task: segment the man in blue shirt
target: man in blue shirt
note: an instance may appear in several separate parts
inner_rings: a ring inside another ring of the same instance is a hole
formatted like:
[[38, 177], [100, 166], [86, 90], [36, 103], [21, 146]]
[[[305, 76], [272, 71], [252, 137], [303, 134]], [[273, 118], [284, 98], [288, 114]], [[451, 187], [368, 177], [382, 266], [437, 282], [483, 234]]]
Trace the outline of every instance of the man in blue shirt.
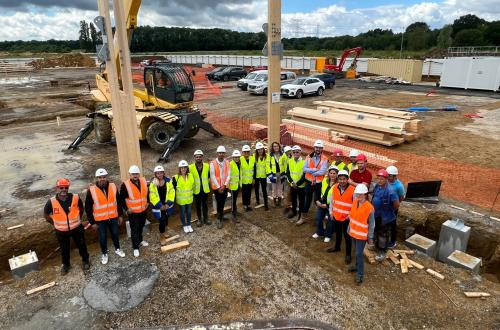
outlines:
[[[392, 187], [397, 194], [401, 203], [405, 198], [405, 188], [402, 182], [397, 178], [398, 172], [397, 167], [391, 165], [386, 168], [386, 170], [388, 173], [388, 182]], [[396, 209], [396, 221], [391, 223], [391, 238], [389, 243], [388, 248], [392, 248], [396, 247], [397, 233], [397, 221], [398, 209]]]
[[385, 169], [380, 169], [377, 174], [377, 184], [373, 191], [372, 204], [375, 210], [375, 233], [376, 245], [384, 255], [387, 249], [390, 237], [391, 223], [396, 221], [396, 211], [399, 207], [399, 197], [387, 180], [388, 174]]

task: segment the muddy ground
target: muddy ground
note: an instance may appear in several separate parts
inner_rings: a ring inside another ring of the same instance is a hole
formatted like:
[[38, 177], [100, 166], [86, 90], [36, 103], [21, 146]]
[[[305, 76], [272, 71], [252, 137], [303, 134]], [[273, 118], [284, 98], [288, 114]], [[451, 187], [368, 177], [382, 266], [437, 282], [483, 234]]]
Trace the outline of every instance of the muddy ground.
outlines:
[[[0, 193], [0, 253], [1, 267], [0, 314], [6, 328], [108, 328], [205, 323], [262, 318], [304, 318], [320, 320], [345, 328], [500, 328], [500, 290], [498, 271], [500, 257], [498, 224], [439, 205], [437, 209], [411, 205], [404, 206], [400, 220], [409, 228], [432, 238], [439, 234], [440, 223], [452, 217], [463, 217], [476, 231], [470, 242], [471, 253], [487, 260], [480, 276], [448, 266], [419, 255], [413, 259], [446, 275], [446, 280], [437, 282], [452, 301], [438, 288], [429, 275], [414, 268], [406, 276], [392, 264], [366, 265], [366, 282], [360, 288], [354, 285], [353, 276], [347, 273], [342, 256], [323, 252], [330, 245], [310, 238], [314, 230], [313, 225], [293, 226], [273, 207], [268, 213], [260, 209], [244, 215], [241, 225], [227, 224], [221, 232], [213, 226], [196, 229], [188, 238], [192, 247], [169, 255], [160, 255], [156, 223], [146, 238], [153, 244], [140, 255], [160, 267], [160, 277], [150, 296], [138, 307], [125, 313], [104, 313], [93, 311], [81, 297], [88, 276], [79, 269], [78, 254], [73, 250], [73, 270], [65, 277], [58, 276], [59, 256], [56, 252], [46, 258], [57, 246], [55, 238], [41, 216], [41, 207], [53, 192], [51, 188], [57, 177], [64, 176], [72, 179], [72, 192], [81, 192], [92, 179], [96, 167], [106, 167], [111, 174], [111, 179], [117, 181], [116, 148], [111, 144], [99, 145], [91, 137], [75, 152], [63, 152], [86, 120], [81, 116], [89, 110], [77, 104], [85, 104], [87, 91], [84, 81], [92, 82], [93, 70], [88, 69], [43, 70], [28, 79], [1, 85], [8, 91], [0, 96], [3, 106], [0, 110], [0, 148], [2, 155], [0, 162], [4, 187]], [[350, 82], [340, 82], [335, 89], [327, 91], [325, 98], [391, 107], [454, 104], [464, 110], [453, 113], [423, 113], [425, 133], [423, 139], [397, 147], [408, 152], [446, 158], [491, 168], [499, 168], [493, 157], [500, 152], [499, 143], [484, 136], [487, 129], [495, 131], [495, 125], [474, 124], [474, 120], [463, 117], [463, 113], [492, 112], [500, 107], [495, 94], [453, 95], [441, 93], [434, 97], [425, 97], [422, 90], [388, 90], [373, 88]], [[223, 89], [221, 98], [200, 100], [200, 107], [234, 116], [245, 116], [265, 123], [265, 98], [246, 94], [236, 89]], [[223, 144], [230, 149], [241, 147], [244, 142], [225, 137], [217, 139], [206, 133], [200, 133], [195, 138], [185, 141], [167, 165], [167, 172], [174, 173], [179, 159], [190, 159], [193, 151], [200, 148], [212, 156], [218, 144]], [[11, 281], [6, 262], [10, 256], [24, 253], [34, 249], [42, 261], [42, 270], [17, 281]], [[150, 177], [158, 155], [143, 143], [141, 150], [146, 177]], [[99, 251], [95, 233], [89, 231], [87, 235], [94, 271], [106, 270], [99, 263]], [[313, 107], [314, 96], [300, 100], [283, 100], [282, 113], [295, 106]], [[59, 285], [35, 296], [25, 296], [25, 290], [53, 280]], [[466, 299], [462, 291], [486, 291], [494, 296], [487, 299]], [[111, 255], [110, 262], [131, 262], [130, 243], [121, 235], [127, 258], [119, 261]], [[170, 225], [171, 234], [181, 232], [176, 215]], [[25, 223], [23, 228], [7, 231], [5, 227]], [[450, 201], [466, 208], [468, 201]], [[51, 86], [50, 80], [59, 80], [58, 86]], [[406, 231], [402, 229], [399, 239], [404, 239]], [[483, 147], [472, 149], [472, 143]]]

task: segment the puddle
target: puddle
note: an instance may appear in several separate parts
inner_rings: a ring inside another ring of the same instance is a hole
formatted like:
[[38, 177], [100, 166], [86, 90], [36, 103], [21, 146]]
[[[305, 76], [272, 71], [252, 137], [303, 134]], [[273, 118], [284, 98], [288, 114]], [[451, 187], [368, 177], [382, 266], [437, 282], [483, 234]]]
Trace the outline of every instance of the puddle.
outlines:
[[468, 131], [476, 135], [485, 136], [496, 140], [500, 140], [500, 108], [495, 110], [481, 110], [477, 113], [484, 118], [474, 118], [474, 122], [464, 126], [459, 126], [454, 128], [461, 130]]
[[13, 77], [11, 78], [0, 78], [0, 85], [28, 85], [28, 87], [34, 87], [29, 84], [31, 84], [44, 83], [48, 81], [29, 77]]

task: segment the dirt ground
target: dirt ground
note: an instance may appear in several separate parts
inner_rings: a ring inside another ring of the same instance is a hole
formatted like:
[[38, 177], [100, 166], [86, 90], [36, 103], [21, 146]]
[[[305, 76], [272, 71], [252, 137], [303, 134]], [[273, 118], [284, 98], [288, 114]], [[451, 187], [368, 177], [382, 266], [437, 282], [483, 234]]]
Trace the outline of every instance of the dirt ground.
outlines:
[[[328, 244], [310, 238], [315, 228], [310, 224], [299, 227], [291, 225], [278, 209], [242, 214], [242, 224], [227, 223], [221, 232], [213, 226], [199, 229], [187, 237], [192, 245], [188, 249], [165, 255], [159, 253], [157, 224], [153, 223], [146, 239], [153, 244], [140, 255], [160, 268], [160, 277], [150, 296], [138, 307], [124, 313], [105, 313], [92, 310], [82, 298], [82, 292], [89, 275], [81, 272], [76, 251], [72, 254], [73, 268], [68, 276], [60, 277], [58, 271], [60, 260], [57, 252], [49, 255], [57, 246], [55, 238], [41, 216], [41, 208], [54, 191], [50, 188], [59, 176], [70, 177], [73, 192], [80, 192], [91, 182], [96, 168], [105, 166], [117, 182], [116, 147], [110, 144], [98, 145], [91, 137], [75, 152], [64, 151], [86, 119], [82, 115], [90, 110], [80, 105], [88, 102], [88, 81], [92, 85], [93, 69], [60, 69], [39, 71], [28, 78], [17, 77], [1, 83], [5, 92], [0, 97], [5, 106], [0, 109], [0, 148], [3, 156], [0, 160], [4, 188], [0, 193], [0, 255], [1, 265], [0, 316], [6, 328], [26, 329], [57, 328], [108, 328], [195, 324], [266, 318], [303, 318], [319, 320], [344, 328], [500, 328], [500, 287], [496, 260], [500, 260], [499, 224], [449, 209], [426, 210], [419, 206], [405, 204], [400, 219], [406, 226], [432, 238], [439, 233], [440, 223], [451, 217], [463, 217], [477, 235], [470, 240], [471, 253], [484, 258], [486, 264], [480, 276], [439, 263], [418, 253], [414, 260], [445, 275], [445, 281], [434, 280], [423, 271], [412, 269], [407, 275], [391, 264], [366, 265], [365, 283], [359, 287], [354, 284], [352, 274], [347, 274], [342, 255], [325, 253]], [[493, 112], [500, 107], [495, 94], [456, 95], [445, 93], [432, 97], [425, 97], [422, 90], [408, 90], [373, 88], [350, 82], [340, 82], [335, 89], [327, 91], [324, 98], [390, 107], [454, 104], [460, 107], [460, 112], [447, 113], [437, 112], [423, 114], [425, 134], [421, 139], [398, 147], [397, 151], [439, 158], [488, 169], [500, 169], [493, 157], [500, 152], [499, 142], [487, 137], [480, 122], [463, 117], [464, 113]], [[199, 102], [200, 107], [230, 116], [238, 116], [265, 123], [265, 98], [230, 88], [222, 90], [221, 98], [208, 98]], [[217, 145], [224, 144], [229, 150], [239, 148], [245, 142], [227, 137], [216, 139], [204, 132], [185, 142], [166, 166], [168, 173], [175, 173], [178, 160], [190, 159], [194, 150], [202, 148], [207, 155], [214, 155]], [[31, 250], [36, 251], [42, 263], [42, 270], [17, 281], [11, 281], [6, 259]], [[151, 177], [158, 155], [145, 144], [140, 145], [146, 177]], [[87, 235], [94, 271], [106, 270], [99, 262], [100, 253], [95, 234], [90, 230]], [[314, 96], [299, 100], [282, 100], [282, 114], [294, 106], [313, 107]], [[56, 280], [58, 285], [39, 294], [26, 297], [25, 290]], [[462, 291], [487, 291], [493, 296], [486, 299], [467, 299]], [[110, 256], [110, 262], [131, 262], [130, 242], [122, 235], [123, 247], [128, 256], [122, 261]], [[180, 234], [179, 219], [175, 215], [169, 226], [171, 232]], [[467, 208], [471, 206], [464, 200], [445, 200]], [[25, 223], [23, 228], [6, 231], [7, 226]], [[58, 80], [58, 86], [51, 86], [50, 80]], [[488, 131], [495, 132], [495, 124]]]

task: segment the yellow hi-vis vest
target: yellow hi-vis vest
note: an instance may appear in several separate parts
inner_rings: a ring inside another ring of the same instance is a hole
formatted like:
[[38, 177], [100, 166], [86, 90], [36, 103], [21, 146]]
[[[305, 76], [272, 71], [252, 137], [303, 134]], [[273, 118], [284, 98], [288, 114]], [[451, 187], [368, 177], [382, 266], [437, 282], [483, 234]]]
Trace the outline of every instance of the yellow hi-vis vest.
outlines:
[[[297, 183], [299, 181], [303, 174], [303, 168], [305, 160], [300, 157], [296, 162], [293, 157], [289, 160], [288, 164], [288, 168], [290, 172], [290, 175], [293, 181], [293, 182]], [[305, 186], [305, 182], [299, 186], [300, 188]]]
[[241, 175], [241, 184], [252, 184], [254, 175], [255, 157], [253, 156], [249, 156], [248, 161], [244, 156], [240, 156], [240, 163], [241, 163], [240, 167]]
[[[150, 202], [153, 206], [157, 206], [160, 201], [160, 198], [157, 187], [152, 181], [149, 186], [149, 198]], [[165, 183], [166, 185], [166, 195], [165, 202], [171, 202], [173, 203], [175, 199], [175, 190], [172, 183], [172, 179], [170, 181]]]
[[175, 175], [174, 177], [176, 181], [176, 203], [179, 205], [185, 205], [193, 203], [194, 185], [195, 185], [194, 180], [192, 173], [188, 173], [185, 180], [182, 175]]
[[[231, 191], [235, 191], [240, 187], [241, 183], [241, 173], [236, 162], [232, 159], [230, 162], [230, 170], [231, 168], [230, 175], [229, 188]], [[241, 167], [241, 162], [240, 165]]]
[[201, 175], [201, 179], [199, 176], [196, 165], [197, 164], [193, 163], [189, 165], [189, 171], [193, 176], [195, 184], [194, 189], [194, 194], [196, 195], [200, 193], [201, 187], [203, 187], [204, 194], [205, 193], [209, 193], [210, 191], [209, 180], [209, 164], [207, 163], [203, 163], [203, 165]]
[[256, 160], [256, 178], [267, 178], [267, 175], [271, 173], [270, 164], [270, 157], [267, 153], [265, 157], [266, 158], [262, 159], [261, 159], [257, 156], [255, 162]]
[[321, 199], [322, 199], [327, 189], [328, 189], [327, 197], [326, 199], [328, 205], [331, 199], [332, 189], [330, 189], [334, 186], [330, 186], [328, 180], [330, 179], [326, 176], [323, 180], [322, 182], [321, 191]]
[[288, 164], [288, 160], [289, 162], [290, 156], [289, 158], [285, 152], [279, 159], [280, 172], [283, 174], [285, 174], [287, 170]]

